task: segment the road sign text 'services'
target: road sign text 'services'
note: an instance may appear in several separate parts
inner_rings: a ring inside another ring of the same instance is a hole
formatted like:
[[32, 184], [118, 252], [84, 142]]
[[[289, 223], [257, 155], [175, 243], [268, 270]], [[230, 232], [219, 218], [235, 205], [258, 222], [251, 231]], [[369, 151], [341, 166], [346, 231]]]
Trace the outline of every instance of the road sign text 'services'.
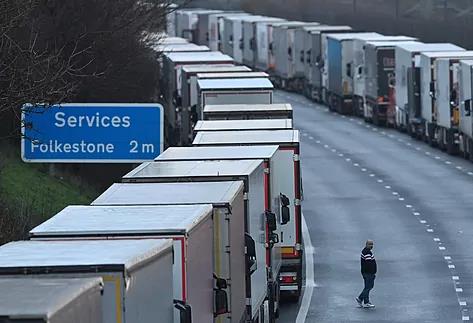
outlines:
[[152, 160], [162, 152], [164, 139], [163, 128], [163, 107], [158, 104], [84, 104], [70, 103], [46, 107], [42, 106], [24, 105], [22, 112], [22, 157], [25, 162], [51, 162], [56, 163], [65, 162], [70, 163], [79, 162], [132, 163]]

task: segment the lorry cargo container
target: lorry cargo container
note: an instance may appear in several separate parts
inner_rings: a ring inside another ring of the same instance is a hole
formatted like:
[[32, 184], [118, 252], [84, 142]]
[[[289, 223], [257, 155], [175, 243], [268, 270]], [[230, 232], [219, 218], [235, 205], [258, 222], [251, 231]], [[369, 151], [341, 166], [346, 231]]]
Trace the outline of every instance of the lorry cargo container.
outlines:
[[243, 62], [243, 19], [250, 16], [255, 17], [254, 15], [250, 15], [246, 15], [228, 16], [224, 17], [224, 43], [222, 49], [224, 53], [233, 57], [236, 62], [242, 64]]
[[256, 39], [257, 29], [257, 24], [263, 22], [275, 22], [275, 23], [284, 21], [283, 19], [271, 17], [250, 16], [243, 18], [243, 34], [242, 38], [243, 52], [243, 64], [255, 68], [256, 66], [256, 60], [258, 48]]
[[197, 74], [197, 78], [201, 80], [204, 79], [222, 79], [234, 78], [232, 79], [239, 78], [268, 78], [269, 76], [267, 73], [263, 72], [247, 72], [225, 73], [214, 73], [210, 72], [208, 73], [201, 73]]
[[224, 130], [233, 131], [260, 130], [277, 130], [292, 129], [292, 119], [253, 119], [251, 120], [245, 120], [245, 122], [241, 122], [241, 120], [210, 120], [198, 121], [194, 129], [194, 134], [201, 131], [220, 131]]
[[101, 278], [61, 279], [45, 278], [41, 279], [24, 277], [26, 278], [0, 278], [0, 288], [3, 292], [0, 295], [0, 321], [6, 323], [62, 323], [66, 322], [71, 323], [102, 323], [102, 286], [103, 282]]
[[287, 20], [283, 20], [279, 21], [261, 21], [256, 23], [256, 41], [257, 47], [256, 62], [255, 66], [257, 70], [260, 70], [274, 72], [275, 64], [275, 53], [273, 49], [273, 35], [272, 33], [273, 25]]
[[169, 4], [168, 7], [168, 12], [166, 16], [166, 33], [171, 37], [175, 37], [176, 35], [176, 10], [178, 9], [178, 5], [176, 4]]
[[202, 46], [196, 45], [192, 43], [184, 43], [180, 44], [160, 44], [152, 48], [158, 53], [180, 52], [208, 52], [210, 51], [208, 47], [206, 46]]
[[209, 46], [211, 50], [224, 52], [223, 48], [225, 40], [224, 35], [224, 17], [233, 17], [241, 15], [248, 15], [247, 13], [235, 11], [236, 12], [228, 12], [213, 14], [209, 15]]
[[421, 115], [420, 74], [420, 69], [419, 65], [421, 52], [457, 51], [462, 50], [462, 47], [447, 43], [433, 43], [409, 42], [409, 43], [396, 45], [395, 53], [396, 73], [395, 101], [396, 109], [396, 126], [402, 130], [406, 130], [411, 134], [415, 135], [415, 130], [407, 126], [411, 124], [410, 119], [412, 119], [412, 124], [416, 124], [415, 120], [420, 120]]
[[306, 57], [305, 53], [309, 50], [310, 44], [310, 34], [307, 32], [308, 28], [320, 27], [322, 24], [315, 22], [310, 22], [305, 25], [298, 27], [294, 29], [293, 40], [293, 50], [292, 73], [292, 78], [295, 79], [293, 82], [297, 82], [298, 86], [297, 87], [298, 92], [302, 92], [304, 87], [305, 67], [305, 61]]
[[251, 274], [250, 278], [251, 284], [251, 297], [248, 301], [248, 316], [255, 322], [264, 317], [265, 309], [265, 300], [268, 296], [267, 287], [269, 283], [266, 265], [266, 238], [266, 231], [268, 220], [275, 225], [275, 221], [270, 212], [265, 209], [265, 199], [266, 193], [264, 183], [268, 175], [264, 173], [264, 164], [262, 160], [240, 160], [236, 161], [208, 161], [156, 162], [144, 163], [123, 177], [121, 181], [129, 183], [155, 183], [178, 182], [207, 182], [243, 180], [247, 199], [245, 207], [248, 218], [245, 218], [245, 230], [251, 237], [246, 246], [255, 245], [256, 260], [249, 269]]
[[293, 107], [289, 104], [225, 104], [223, 105], [206, 105], [204, 108], [204, 120], [243, 120], [256, 119], [293, 119]]
[[166, 140], [169, 145], [176, 145], [179, 141], [181, 137], [180, 131], [182, 119], [186, 120], [189, 118], [183, 115], [189, 112], [182, 109], [182, 95], [181, 91], [182, 87], [182, 68], [184, 65], [221, 64], [232, 64], [234, 59], [219, 52], [201, 52], [185, 53], [172, 52], [164, 55], [163, 59], [162, 90], [165, 103], [165, 132]]
[[0, 276], [8, 278], [70, 278], [101, 277], [104, 283], [102, 308], [103, 322], [108, 323], [137, 323], [156, 322], [156, 317], [161, 318], [163, 322], [173, 322], [173, 307], [172, 264], [173, 258], [172, 239], [150, 240], [119, 240], [97, 241], [72, 240], [68, 241], [19, 241], [6, 244], [0, 247]]
[[302, 184], [300, 162], [300, 139], [299, 131], [295, 130], [275, 130], [273, 131], [230, 131], [208, 132], [199, 132], [193, 142], [193, 146], [227, 146], [231, 145], [235, 146], [248, 145], [278, 145], [280, 151], [284, 154], [284, 159], [289, 167], [292, 171], [283, 171], [281, 176], [280, 181], [284, 187], [289, 186], [294, 190], [288, 195], [290, 202], [290, 214], [295, 214], [286, 225], [281, 227], [281, 235], [283, 236], [282, 251], [282, 257], [283, 259], [280, 278], [282, 291], [289, 291], [299, 297], [302, 286], [302, 250], [301, 227], [301, 216]]
[[436, 77], [434, 68], [436, 59], [443, 58], [453, 57], [462, 59], [470, 57], [472, 55], [473, 51], [468, 51], [463, 50], [459, 51], [437, 52], [422, 52], [419, 59], [420, 73], [420, 84], [421, 106], [421, 115], [419, 120], [415, 119], [410, 120], [411, 124], [411, 129], [415, 129], [415, 132], [426, 141], [430, 142], [431, 146], [436, 143], [430, 139], [434, 137], [436, 120], [434, 120], [433, 116], [435, 109], [436, 100], [435, 85]]
[[473, 92], [472, 88], [473, 82], [473, 60], [462, 60], [460, 63], [460, 68], [458, 69], [459, 91], [460, 113], [460, 118], [459, 129], [460, 133], [459, 138], [459, 148], [464, 157], [473, 160], [473, 129], [472, 106]]
[[198, 29], [199, 15], [204, 14], [216, 13], [215, 10], [204, 9], [200, 9], [196, 8], [197, 9], [191, 9], [183, 10], [180, 15], [177, 16], [177, 24], [176, 28], [179, 33], [180, 31], [179, 37], [185, 38], [194, 43], [199, 44], [198, 40], [199, 38], [198, 33]]
[[[210, 16], [214, 14], [219, 14], [224, 12], [220, 10], [211, 10], [213, 11], [201, 12], [197, 14], [198, 18], [198, 20], [196, 28], [196, 37], [195, 39], [197, 44], [209, 46], [209, 40], [210, 36], [209, 23]], [[217, 50], [219, 49], [214, 49]]]
[[181, 79], [181, 90], [180, 88], [182, 109], [181, 135], [180, 142], [183, 146], [189, 144], [190, 139], [193, 127], [198, 118], [197, 111], [197, 104], [198, 100], [197, 91], [197, 77], [198, 73], [204, 72], [225, 73], [225, 75], [229, 75], [233, 73], [241, 72], [251, 70], [244, 66], [238, 66], [231, 64], [215, 64], [213, 65], [186, 65], [182, 66]]
[[158, 36], [157, 39], [157, 45], [164, 45], [183, 44], [189, 44], [189, 42], [188, 40], [181, 37], [173, 37], [175, 36], [170, 37], [166, 35], [158, 34], [162, 36]]
[[395, 48], [397, 44], [404, 44], [416, 40], [408, 36], [407, 38], [399, 37], [399, 40], [385, 41], [370, 41], [365, 44], [364, 52], [365, 58], [364, 74], [365, 80], [365, 95], [364, 100], [365, 104], [364, 111], [364, 119], [372, 122], [376, 125], [380, 125], [395, 126], [395, 108], [394, 99], [395, 91]]
[[311, 92], [310, 97], [318, 102], [324, 102], [325, 95], [322, 91], [322, 76], [325, 70], [325, 64], [323, 54], [325, 50], [322, 41], [322, 36], [326, 33], [346, 33], [351, 31], [353, 29], [349, 26], [319, 26], [319, 29], [313, 30], [311, 32], [311, 56], [310, 60], [312, 64], [312, 68], [311, 70], [312, 76], [308, 85], [309, 89], [306, 90], [306, 92]]
[[197, 81], [198, 95], [198, 106], [197, 111], [201, 120], [203, 119], [203, 107], [207, 105], [226, 104], [271, 104], [273, 100], [273, 84], [266, 78], [242, 78], [240, 79], [206, 79]]
[[[219, 304], [216, 293], [214, 296], [214, 270], [213, 231], [212, 208], [209, 204], [196, 206], [183, 205], [165, 206], [68, 206], [52, 218], [33, 229], [29, 234], [32, 239], [63, 240], [70, 239], [87, 241], [92, 240], [117, 240], [133, 241], [147, 239], [172, 239], [173, 243], [173, 299], [191, 307], [192, 322], [212, 322], [219, 312], [226, 312], [225, 308], [214, 308], [214, 304]], [[181, 312], [174, 310], [174, 322], [179, 323]], [[220, 295], [225, 298], [219, 302], [226, 302], [226, 295]], [[244, 312], [241, 312], [237, 322], [242, 318]]]
[[354, 56], [353, 43], [354, 39], [369, 39], [381, 35], [377, 33], [338, 33], [336, 34], [327, 34], [327, 48], [326, 63], [328, 70], [328, 79], [327, 88], [329, 108], [343, 114], [353, 114], [353, 103], [352, 105], [354, 76], [355, 70], [354, 65]]
[[113, 205], [117, 206], [136, 205], [162, 205], [179, 207], [185, 205], [193, 207], [204, 204], [211, 204], [213, 209], [212, 213], [214, 230], [213, 236], [214, 242], [214, 272], [219, 279], [225, 279], [227, 287], [220, 281], [216, 287], [220, 286], [219, 294], [226, 291], [228, 300], [228, 313], [222, 313], [216, 317], [215, 322], [239, 322], [245, 316], [246, 298], [251, 296], [251, 287], [249, 283], [249, 267], [246, 261], [245, 248], [245, 234], [244, 229], [245, 209], [243, 181], [229, 182], [159, 183], [125, 183], [113, 184], [109, 189], [93, 202], [93, 205]]
[[461, 58], [440, 58], [435, 61], [434, 66], [434, 73], [436, 77], [435, 86], [435, 101], [433, 114], [434, 126], [434, 130], [433, 135], [430, 140], [451, 155], [459, 153], [459, 142], [460, 105], [459, 94], [460, 86], [459, 79], [460, 61], [463, 59], [473, 59], [473, 52], [470, 52], [470, 56], [465, 56]]

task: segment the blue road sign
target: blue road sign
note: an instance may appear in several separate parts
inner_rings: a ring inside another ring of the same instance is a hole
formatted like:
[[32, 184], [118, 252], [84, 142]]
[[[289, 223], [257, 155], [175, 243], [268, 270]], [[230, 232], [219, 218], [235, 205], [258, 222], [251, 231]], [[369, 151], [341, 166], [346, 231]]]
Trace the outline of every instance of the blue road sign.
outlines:
[[41, 106], [25, 105], [22, 110], [22, 157], [25, 162], [31, 162], [72, 163], [76, 162], [101, 163], [132, 163], [152, 160], [163, 151], [163, 130], [164, 125], [163, 107], [157, 104], [86, 104], [70, 103], [45, 107]]

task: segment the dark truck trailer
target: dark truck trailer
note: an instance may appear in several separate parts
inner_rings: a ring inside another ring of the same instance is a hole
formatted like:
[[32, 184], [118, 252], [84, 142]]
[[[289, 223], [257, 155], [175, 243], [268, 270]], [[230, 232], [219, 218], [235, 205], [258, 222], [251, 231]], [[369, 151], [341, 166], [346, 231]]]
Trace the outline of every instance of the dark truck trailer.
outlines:
[[377, 41], [367, 42], [364, 49], [365, 55], [365, 80], [366, 84], [364, 118], [366, 120], [371, 121], [376, 125], [385, 125], [394, 124], [395, 116], [395, 112], [391, 111], [390, 106], [394, 100], [395, 76], [395, 52], [396, 44], [403, 44], [416, 40], [407, 36], [406, 40], [400, 39], [396, 41]]

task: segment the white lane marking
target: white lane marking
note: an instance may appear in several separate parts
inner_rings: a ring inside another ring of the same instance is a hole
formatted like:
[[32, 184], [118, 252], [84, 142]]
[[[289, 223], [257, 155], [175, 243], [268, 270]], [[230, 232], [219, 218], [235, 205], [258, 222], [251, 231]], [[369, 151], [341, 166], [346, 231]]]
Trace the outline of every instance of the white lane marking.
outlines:
[[473, 175], [473, 172], [468, 172], [467, 174], [471, 176]]
[[368, 176], [372, 177], [375, 177], [375, 174], [371, 174]]
[[440, 242], [440, 240], [441, 239], [437, 238], [432, 239], [436, 242]]
[[305, 258], [306, 274], [305, 287], [303, 293], [301, 304], [296, 318], [296, 323], [304, 323], [306, 319], [310, 306], [315, 284], [314, 277], [314, 250], [304, 215], [302, 213], [302, 234], [304, 246], [304, 254]]
[[399, 201], [403, 201], [406, 200], [402, 197], [399, 197], [398, 199]]
[[325, 148], [329, 148], [329, 146], [325, 144], [324, 147]]
[[350, 162], [352, 160], [349, 158], [344, 159], [348, 162]]
[[459, 305], [462, 306], [467, 306], [467, 302], [465, 301], [459, 301]]
[[356, 167], [359, 167], [359, 164], [357, 163], [352, 164]]
[[320, 140], [316, 140], [316, 143], [319, 144], [322, 142]]
[[422, 149], [419, 147], [414, 148], [419, 151]]
[[384, 187], [387, 189], [391, 189], [391, 186], [387, 185]]
[[431, 233], [435, 231], [432, 229], [427, 229], [426, 231]]
[[407, 208], [412, 208], [412, 205], [407, 204], [406, 207]]
[[330, 150], [335, 153], [337, 150], [335, 149]]
[[309, 135], [309, 139], [312, 140], [315, 138], [311, 136], [310, 137]]
[[361, 168], [361, 169], [362, 172], [366, 172], [368, 170], [365, 168]]
[[463, 289], [461, 288], [456, 288], [456, 292], [459, 293], [463, 292]]
[[451, 260], [451, 257], [449, 256], [444, 256], [444, 259], [447, 260]]
[[455, 269], [455, 265], [451, 264], [449, 264], [448, 267], [450, 269]]
[[420, 220], [420, 221], [421, 224], [425, 224], [427, 222], [424, 220]]
[[427, 155], [431, 155], [431, 153], [427, 151], [424, 153]]
[[469, 316], [462, 316], [462, 321], [469, 321], [470, 320]]
[[450, 165], [452, 163], [449, 161], [445, 161], [445, 165], [446, 164]]
[[442, 246], [439, 246], [438, 249], [441, 250], [446, 250], [446, 248]]
[[304, 132], [304, 133], [301, 134], [305, 137], [309, 135], [308, 134]]
[[377, 180], [378, 183], [382, 183], [384, 181], [380, 179]]
[[355, 120], [352, 118], [348, 119], [353, 122]]
[[345, 154], [341, 153], [337, 155], [340, 157], [343, 157], [344, 155]]
[[413, 144], [409, 143], [406, 143], [407, 146], [411, 146]]
[[400, 194], [397, 192], [391, 192], [393, 193], [391, 194], [396, 196]]
[[413, 212], [413, 215], [418, 216], [421, 214], [418, 212]]
[[452, 280], [458, 281], [459, 280], [459, 276], [452, 276]]
[[463, 169], [461, 166], [457, 166], [456, 169], [461, 170]]
[[436, 158], [437, 160], [441, 158], [440, 156], [435, 156], [435, 160]]

